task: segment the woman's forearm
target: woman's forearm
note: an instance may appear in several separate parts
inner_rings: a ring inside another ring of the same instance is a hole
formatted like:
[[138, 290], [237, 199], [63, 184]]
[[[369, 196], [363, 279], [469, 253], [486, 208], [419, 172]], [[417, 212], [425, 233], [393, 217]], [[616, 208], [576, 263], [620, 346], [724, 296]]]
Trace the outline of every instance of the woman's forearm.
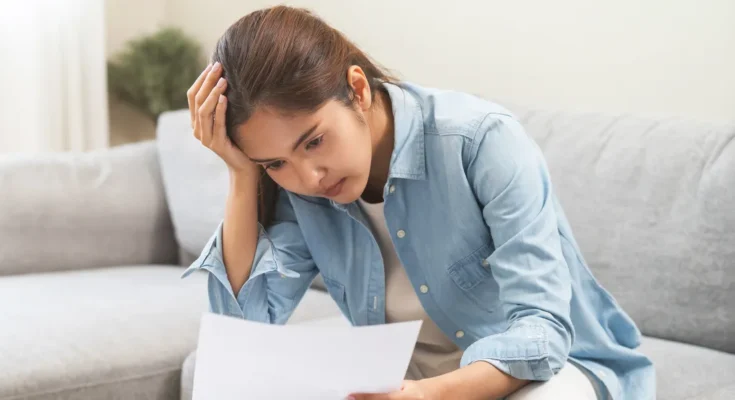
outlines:
[[257, 192], [258, 178], [257, 171], [249, 171], [236, 173], [230, 170], [230, 187], [226, 202], [223, 230], [223, 256], [228, 279], [236, 296], [250, 275], [258, 238], [257, 203]]
[[526, 385], [529, 381], [517, 379], [506, 374], [487, 362], [478, 361], [450, 373], [433, 378], [433, 386], [437, 387], [440, 392], [439, 399], [452, 399], [485, 400], [505, 397]]

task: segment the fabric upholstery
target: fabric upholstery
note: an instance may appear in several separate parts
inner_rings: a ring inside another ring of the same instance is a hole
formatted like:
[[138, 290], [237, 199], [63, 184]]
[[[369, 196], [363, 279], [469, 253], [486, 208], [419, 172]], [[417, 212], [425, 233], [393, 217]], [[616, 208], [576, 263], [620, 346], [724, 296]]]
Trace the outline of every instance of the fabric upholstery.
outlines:
[[[735, 399], [735, 371], [735, 355], [697, 346], [648, 337], [644, 337], [640, 350], [652, 359], [657, 370], [657, 399], [662, 400], [674, 400], [697, 399], [704, 400]], [[722, 397], [729, 393], [731, 397]]]
[[157, 130], [157, 142], [163, 182], [177, 241], [183, 250], [193, 255], [199, 254], [224, 216], [225, 201], [229, 187], [228, 171], [225, 163], [214, 153], [193, 137], [188, 109], [161, 114]]
[[196, 346], [200, 316], [207, 309], [206, 276], [200, 273], [182, 281], [180, 277], [182, 270], [179, 266], [123, 266], [112, 268], [0, 277], [0, 400], [103, 399], [175, 399], [179, 397], [180, 373], [183, 360]]
[[175, 263], [177, 259], [177, 248], [162, 186], [155, 142], [144, 142], [90, 153], [54, 153], [34, 156], [7, 154], [0, 157], [0, 275], [80, 269], [119, 265]]
[[586, 260], [596, 276], [631, 315], [644, 333], [651, 336], [686, 342], [735, 353], [735, 201], [735, 125], [717, 125], [674, 119], [649, 120], [628, 116], [611, 117], [600, 115], [521, 110], [516, 108], [516, 112], [530, 133], [542, 147], [551, 171], [552, 180]]
[[735, 399], [735, 385], [729, 385], [731, 386], [717, 388], [700, 396], [695, 397], [694, 400], [730, 400]]

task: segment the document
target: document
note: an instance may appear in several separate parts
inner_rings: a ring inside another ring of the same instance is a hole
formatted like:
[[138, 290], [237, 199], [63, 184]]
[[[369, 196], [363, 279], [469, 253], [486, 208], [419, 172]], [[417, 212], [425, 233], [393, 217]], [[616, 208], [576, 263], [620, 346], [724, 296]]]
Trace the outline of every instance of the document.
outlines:
[[193, 388], [193, 400], [251, 400], [274, 399], [345, 400], [350, 393], [384, 393], [399, 390], [410, 361], [422, 322], [417, 321], [360, 327], [332, 324], [322, 326], [317, 323], [278, 326], [248, 321], [205, 312], [202, 319], [198, 343]]

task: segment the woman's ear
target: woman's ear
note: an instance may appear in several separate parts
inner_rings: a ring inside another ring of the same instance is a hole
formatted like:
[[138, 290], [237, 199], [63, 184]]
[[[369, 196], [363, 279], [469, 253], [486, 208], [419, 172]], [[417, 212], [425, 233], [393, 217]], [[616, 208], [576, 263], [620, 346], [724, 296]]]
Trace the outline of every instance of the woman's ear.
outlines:
[[371, 89], [367, 78], [361, 67], [354, 65], [347, 69], [347, 80], [351, 87], [355, 96], [354, 100], [356, 104], [362, 111], [366, 111], [370, 108], [372, 101]]

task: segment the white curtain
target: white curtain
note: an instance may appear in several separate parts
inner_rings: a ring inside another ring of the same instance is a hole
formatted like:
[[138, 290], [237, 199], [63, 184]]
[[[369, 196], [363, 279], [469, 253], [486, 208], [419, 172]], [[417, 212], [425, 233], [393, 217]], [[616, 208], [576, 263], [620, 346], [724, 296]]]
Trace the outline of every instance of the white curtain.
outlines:
[[0, 153], [16, 152], [83, 151], [107, 147], [109, 145], [105, 54], [104, 0], [0, 0]]

